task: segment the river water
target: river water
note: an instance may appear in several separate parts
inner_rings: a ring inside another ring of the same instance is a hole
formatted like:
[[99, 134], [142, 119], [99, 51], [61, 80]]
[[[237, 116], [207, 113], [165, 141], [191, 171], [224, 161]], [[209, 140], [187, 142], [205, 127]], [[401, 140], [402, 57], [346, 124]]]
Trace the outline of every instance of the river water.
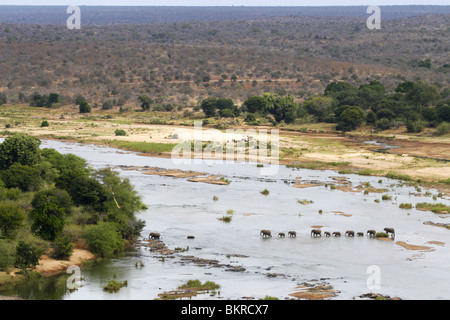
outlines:
[[[413, 187], [404, 185], [395, 180], [355, 175], [343, 175], [327, 170], [297, 170], [280, 166], [276, 175], [264, 176], [255, 163], [216, 164], [209, 162], [179, 166], [169, 159], [149, 157], [105, 147], [43, 140], [42, 146], [56, 149], [62, 153], [72, 153], [84, 158], [95, 168], [110, 166], [118, 170], [122, 177], [128, 177], [149, 208], [138, 216], [147, 222], [143, 235], [158, 231], [169, 250], [178, 247], [190, 249], [164, 259], [144, 246], [115, 258], [81, 268], [82, 287], [72, 292], [65, 290], [56, 292], [52, 285], [43, 286], [45, 293], [34, 288], [17, 288], [15, 294], [28, 298], [50, 299], [155, 299], [163, 292], [173, 290], [191, 279], [217, 282], [221, 287], [214, 295], [202, 294], [193, 299], [243, 299], [247, 297], [260, 298], [271, 296], [283, 299], [290, 298], [289, 294], [301, 290], [296, 287], [303, 283], [325, 283], [338, 292], [332, 299], [352, 299], [370, 291], [406, 299], [450, 299], [450, 230], [425, 224], [424, 222], [450, 223], [446, 216], [423, 211], [399, 209], [399, 203], [440, 202], [450, 204], [449, 199], [439, 198], [435, 201], [430, 195], [438, 195], [438, 190], [417, 190]], [[190, 182], [186, 179], [143, 174], [141, 170], [120, 170], [119, 166], [144, 166], [190, 170], [222, 175], [231, 181], [229, 186]], [[386, 188], [393, 199], [374, 202], [382, 197], [380, 193], [346, 192], [321, 185], [307, 188], [292, 187], [295, 178], [333, 183], [336, 176], [346, 177], [354, 186], [368, 182], [376, 188]], [[312, 226], [322, 226], [323, 231], [340, 231], [343, 235], [347, 229], [365, 232], [370, 228], [381, 232], [386, 227], [393, 227], [396, 231], [395, 241], [383, 241], [366, 237], [326, 237], [314, 238], [310, 236]], [[182, 260], [184, 255], [217, 260], [223, 265], [243, 267], [237, 272], [212, 265], [199, 266]], [[112, 278], [122, 281], [127, 280], [128, 285], [115, 294], [104, 292], [102, 287]], [[408, 250], [396, 242], [430, 247], [428, 251]], [[297, 238], [278, 238], [278, 232], [297, 231]], [[273, 238], [263, 239], [259, 234], [261, 229], [272, 229]], [[230, 209], [234, 210], [230, 224], [219, 220]], [[54, 283], [59, 277], [52, 277], [45, 281]], [[298, 203], [304, 199], [311, 200], [310, 204]], [[269, 195], [260, 194], [263, 189], [269, 190]], [[187, 235], [193, 235], [196, 239], [187, 239]], [[136, 266], [137, 261], [142, 261], [143, 266]]]

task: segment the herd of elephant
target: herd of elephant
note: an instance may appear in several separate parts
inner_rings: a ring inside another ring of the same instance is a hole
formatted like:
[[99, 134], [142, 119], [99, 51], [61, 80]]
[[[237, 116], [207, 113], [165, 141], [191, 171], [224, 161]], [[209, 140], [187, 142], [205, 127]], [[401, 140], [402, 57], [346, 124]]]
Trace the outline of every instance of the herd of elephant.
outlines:
[[[352, 230], [347, 230], [344, 235], [349, 237], [360, 236], [364, 236], [364, 232], [356, 232]], [[311, 237], [322, 237], [322, 230], [318, 229], [311, 229]], [[341, 236], [341, 232], [336, 231], [334, 232], [324, 231], [324, 235], [328, 237], [332, 236], [337, 237]], [[272, 234], [270, 230], [261, 230], [259, 235], [265, 238], [272, 237]], [[394, 228], [384, 228], [385, 233], [392, 236], [393, 239], [395, 236], [395, 232]], [[366, 234], [370, 237], [376, 237], [376, 230], [367, 230]], [[288, 234], [289, 237], [296, 237], [296, 231], [289, 231]], [[278, 237], [284, 237], [287, 235], [283, 232], [278, 233]]]

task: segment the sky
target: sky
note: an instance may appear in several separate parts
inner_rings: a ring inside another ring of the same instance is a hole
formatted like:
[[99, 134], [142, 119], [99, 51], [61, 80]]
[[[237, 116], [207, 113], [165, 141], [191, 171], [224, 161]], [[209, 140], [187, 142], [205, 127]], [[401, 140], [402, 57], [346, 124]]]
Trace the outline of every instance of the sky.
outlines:
[[330, 6], [353, 5], [431, 5], [450, 5], [450, 0], [338, 0], [340, 1], [332, 0], [0, 0], [0, 5], [61, 5], [65, 6], [72, 5], [104, 5], [112, 6], [116, 5], [125, 6], [213, 6], [304, 6]]

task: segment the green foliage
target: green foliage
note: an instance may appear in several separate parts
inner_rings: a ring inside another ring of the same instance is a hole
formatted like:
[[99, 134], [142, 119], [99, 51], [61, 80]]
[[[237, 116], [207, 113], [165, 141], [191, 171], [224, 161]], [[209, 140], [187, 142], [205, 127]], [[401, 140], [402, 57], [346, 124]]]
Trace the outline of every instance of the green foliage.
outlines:
[[26, 165], [15, 163], [6, 170], [1, 173], [1, 177], [5, 184], [6, 188], [18, 188], [25, 192], [30, 191], [38, 190], [42, 185], [42, 181], [39, 170], [33, 167]]
[[[262, 115], [266, 115], [268, 112], [268, 107], [267, 102], [265, 98], [261, 96], [253, 96], [248, 98], [248, 99], [244, 101], [243, 106], [244, 111], [251, 113], [249, 114], [257, 113]], [[254, 120], [256, 119], [252, 120], [250, 121], [256, 121]]]
[[31, 203], [34, 208], [38, 208], [46, 203], [52, 203], [63, 209], [66, 214], [71, 213], [72, 204], [72, 200], [70, 196], [67, 191], [56, 188], [42, 190], [35, 193]]
[[52, 258], [57, 259], [66, 259], [70, 258], [73, 252], [74, 246], [72, 242], [71, 236], [63, 234], [65, 235], [60, 235], [56, 238], [52, 244], [53, 249], [51, 253]]
[[112, 256], [113, 254], [121, 251], [124, 246], [124, 242], [118, 229], [116, 224], [111, 222], [104, 222], [97, 225], [92, 226], [88, 227], [84, 233], [84, 237], [89, 248], [93, 253], [103, 258]]
[[81, 103], [80, 101], [79, 108], [79, 112], [82, 113], [90, 113], [92, 109], [90, 105], [89, 105], [87, 101], [82, 101]]
[[6, 271], [9, 267], [13, 267], [15, 262], [15, 256], [10, 244], [5, 241], [0, 240], [0, 271]]
[[21, 227], [26, 217], [24, 210], [20, 206], [15, 204], [5, 203], [0, 203], [0, 230], [3, 236], [8, 237], [12, 237], [17, 229]]
[[47, 120], [43, 120], [41, 123], [40, 127], [49, 127], [49, 122]]
[[43, 249], [36, 246], [29, 242], [23, 241], [19, 241], [16, 247], [16, 260], [15, 264], [22, 269], [26, 269], [30, 267], [34, 267], [39, 264], [40, 256], [44, 253]]
[[65, 210], [54, 203], [50, 202], [42, 202], [30, 212], [29, 216], [32, 222], [31, 229], [34, 233], [40, 237], [45, 240], [53, 241], [62, 231], [64, 227], [65, 223]]
[[351, 106], [347, 108], [339, 115], [338, 120], [338, 124], [337, 129], [339, 130], [346, 131], [350, 131], [355, 129], [359, 127], [362, 123], [364, 119], [364, 111], [359, 107], [355, 106]]
[[333, 109], [334, 99], [328, 96], [317, 95], [311, 98], [310, 98], [304, 102], [303, 106], [309, 114], [314, 115], [319, 122], [323, 122], [332, 120], [334, 116], [333, 113]]
[[43, 107], [50, 108], [61, 102], [62, 100], [61, 96], [59, 94], [55, 93], [46, 94], [42, 95], [36, 92], [30, 96], [30, 106], [39, 107]]
[[31, 166], [35, 164], [39, 161], [40, 157], [40, 148], [39, 150], [40, 142], [38, 139], [33, 137], [26, 134], [19, 133], [7, 137], [4, 142], [0, 144], [0, 170], [4, 170], [8, 168], [13, 164], [18, 163], [22, 165], [27, 165]]
[[436, 131], [435, 134], [439, 136], [445, 135], [449, 133], [450, 133], [450, 123], [444, 122], [440, 124], [436, 127]]
[[114, 279], [113, 280], [109, 280], [107, 285], [103, 287], [104, 290], [109, 292], [112, 293], [118, 292], [122, 287], [127, 286], [128, 283], [125, 279], [124, 283]]
[[138, 101], [141, 103], [141, 107], [143, 110], [144, 111], [149, 111], [152, 104], [153, 104], [153, 100], [149, 97], [146, 95], [142, 95], [138, 97]]
[[127, 134], [125, 130], [121, 129], [116, 129], [115, 131], [115, 135], [118, 136], [126, 136]]

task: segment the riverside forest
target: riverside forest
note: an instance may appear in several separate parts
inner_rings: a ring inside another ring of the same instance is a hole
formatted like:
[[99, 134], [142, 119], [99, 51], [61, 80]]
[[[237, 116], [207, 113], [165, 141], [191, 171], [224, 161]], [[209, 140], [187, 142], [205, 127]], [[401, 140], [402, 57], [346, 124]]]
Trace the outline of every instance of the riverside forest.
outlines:
[[[184, 299], [188, 298], [225, 299], [448, 299], [444, 285], [430, 286], [448, 275], [448, 256], [450, 199], [450, 6], [381, 6], [381, 29], [368, 29], [366, 6], [320, 7], [81, 7], [81, 29], [68, 29], [66, 6], [0, 6], [0, 298], [41, 299]], [[204, 138], [211, 132], [225, 135], [232, 131], [231, 142], [241, 141], [246, 153], [261, 147], [255, 133], [278, 130], [277, 158], [280, 168], [275, 175], [263, 175], [261, 170], [271, 165], [273, 159], [258, 159], [222, 165], [210, 161], [205, 151], [215, 143], [213, 136], [201, 140], [199, 151], [192, 143], [193, 158], [198, 151], [203, 164], [177, 166], [171, 152], [201, 123]], [[378, 291], [367, 286], [368, 269], [379, 265], [384, 279]], [[69, 266], [81, 267], [80, 288], [67, 289]]]

